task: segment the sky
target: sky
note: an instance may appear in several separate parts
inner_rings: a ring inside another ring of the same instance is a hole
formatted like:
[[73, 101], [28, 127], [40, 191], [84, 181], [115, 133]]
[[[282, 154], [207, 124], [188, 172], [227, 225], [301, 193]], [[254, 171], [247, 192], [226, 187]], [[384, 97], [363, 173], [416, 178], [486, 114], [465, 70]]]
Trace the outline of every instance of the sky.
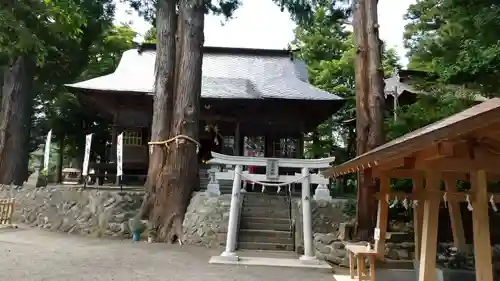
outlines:
[[[243, 4], [236, 12], [234, 18], [226, 22], [224, 18], [211, 15], [206, 17], [205, 28], [205, 46], [211, 46], [274, 49], [284, 49], [294, 38], [293, 30], [295, 25], [287, 12], [281, 12], [280, 8], [270, 0], [243, 0]], [[395, 48], [403, 65], [407, 64], [407, 60], [404, 56], [406, 52], [404, 49], [402, 40], [405, 23], [403, 17], [409, 5], [415, 3], [417, 0], [379, 0], [378, 9], [380, 38], [386, 43], [387, 47]], [[116, 23], [129, 23], [134, 30], [140, 34], [144, 34], [151, 26], [129, 8], [128, 4], [115, 0], [117, 5], [116, 18]]]

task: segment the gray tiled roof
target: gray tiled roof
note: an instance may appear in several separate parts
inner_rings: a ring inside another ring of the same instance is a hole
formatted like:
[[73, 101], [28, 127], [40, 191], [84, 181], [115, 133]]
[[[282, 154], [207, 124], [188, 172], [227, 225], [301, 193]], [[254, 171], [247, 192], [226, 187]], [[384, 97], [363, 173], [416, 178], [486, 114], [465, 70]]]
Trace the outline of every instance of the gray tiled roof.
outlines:
[[[305, 100], [343, 100], [338, 96], [311, 86], [307, 81], [307, 72], [306, 65], [301, 61], [294, 59], [284, 52], [280, 55], [277, 51], [272, 54], [246, 53], [232, 53], [229, 47], [226, 53], [211, 53], [206, 51], [203, 58], [202, 81], [202, 98], [256, 99], [267, 98]], [[139, 53], [136, 48], [125, 52], [115, 72], [111, 74], [73, 84], [65, 85], [71, 88], [101, 91], [128, 92], [151, 94], [153, 90], [154, 80], [155, 51], [150, 49]]]

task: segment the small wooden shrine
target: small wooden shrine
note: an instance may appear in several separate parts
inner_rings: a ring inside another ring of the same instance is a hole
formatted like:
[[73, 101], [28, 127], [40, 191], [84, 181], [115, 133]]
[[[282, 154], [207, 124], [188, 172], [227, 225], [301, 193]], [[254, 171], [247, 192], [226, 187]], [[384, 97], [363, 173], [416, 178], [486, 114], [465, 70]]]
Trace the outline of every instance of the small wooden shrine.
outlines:
[[[372, 177], [380, 180], [380, 190], [377, 194], [378, 204], [377, 226], [374, 232], [375, 241], [375, 250], [379, 259], [384, 259], [385, 241], [388, 217], [388, 202], [395, 199], [411, 201], [414, 211], [416, 257], [419, 261], [419, 281], [431, 281], [436, 279], [436, 263], [438, 216], [440, 203], [444, 201], [448, 206], [455, 245], [461, 251], [469, 251], [465, 241], [461, 214], [458, 207], [459, 202], [468, 202], [468, 209], [472, 212], [473, 226], [473, 243], [476, 280], [487, 281], [493, 280], [489, 214], [489, 206], [496, 210], [495, 203], [500, 202], [500, 194], [488, 193], [488, 183], [498, 182], [500, 177], [500, 106], [500, 98], [493, 98], [457, 114], [405, 135], [338, 166], [325, 171], [325, 175], [335, 177], [360, 171], [372, 172]], [[399, 178], [412, 179], [413, 187], [411, 193], [390, 192], [390, 180]], [[464, 192], [457, 192], [457, 181], [469, 181], [471, 188]]]

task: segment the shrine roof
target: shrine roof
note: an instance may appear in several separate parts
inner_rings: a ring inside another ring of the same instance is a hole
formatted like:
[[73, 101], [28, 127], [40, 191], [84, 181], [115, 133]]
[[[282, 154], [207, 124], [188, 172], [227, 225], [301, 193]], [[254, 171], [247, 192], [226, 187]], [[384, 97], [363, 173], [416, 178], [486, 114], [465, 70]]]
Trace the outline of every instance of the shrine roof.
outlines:
[[[309, 100], [343, 102], [342, 98], [336, 95], [309, 85], [306, 64], [302, 61], [294, 58], [289, 50], [272, 50], [216, 47], [204, 47], [202, 75], [202, 98], [225, 99], [272, 99]], [[151, 95], [154, 87], [154, 71], [156, 52], [152, 46], [128, 50], [124, 53], [116, 70], [111, 74], [72, 84], [65, 85], [73, 91], [89, 91], [103, 94], [107, 92], [144, 94]]]
[[410, 156], [414, 153], [421, 151], [431, 146], [444, 141], [448, 141], [466, 138], [472, 135], [476, 137], [488, 130], [484, 130], [496, 126], [500, 126], [500, 98], [493, 98], [461, 112], [404, 135], [355, 158], [335, 167], [328, 169], [323, 174], [327, 176], [337, 176], [345, 174], [352, 173], [372, 167], [398, 159]]

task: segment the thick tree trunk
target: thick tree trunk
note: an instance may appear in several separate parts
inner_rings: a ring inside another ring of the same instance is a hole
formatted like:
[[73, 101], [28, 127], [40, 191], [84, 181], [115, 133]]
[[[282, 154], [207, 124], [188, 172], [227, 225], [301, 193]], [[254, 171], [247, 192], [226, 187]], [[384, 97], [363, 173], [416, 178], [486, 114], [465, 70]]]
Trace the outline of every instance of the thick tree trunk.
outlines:
[[[199, 140], [199, 101], [201, 93], [201, 77], [204, 16], [204, 2], [200, 0], [183, 0], [180, 4], [179, 15], [180, 19], [181, 37], [179, 42], [182, 47], [177, 65], [178, 77], [175, 94], [171, 136], [185, 135], [195, 140]], [[154, 225], [162, 225], [157, 238], [162, 241], [168, 241], [172, 242], [178, 239], [182, 239], [182, 224], [184, 216], [192, 191], [198, 183], [197, 178], [198, 169], [197, 160], [197, 144], [189, 140], [182, 139], [177, 143], [171, 145], [168, 152], [167, 162], [163, 168], [157, 183], [157, 196], [154, 208], [155, 217]]]
[[[155, 66], [155, 88], [151, 137], [151, 141], [163, 141], [169, 139], [172, 114], [174, 89], [174, 78], [176, 59], [175, 60], [176, 48], [176, 40], [175, 36], [177, 27], [176, 1], [172, 0], [159, 0], [157, 10], [157, 19], [156, 23], [157, 37], [156, 59]], [[154, 145], [153, 152], [150, 157], [147, 181], [146, 182], [146, 187], [150, 192], [154, 193], [157, 178], [166, 159], [164, 147]]]
[[[383, 93], [383, 83], [380, 68], [380, 52], [378, 35], [377, 12], [377, 0], [358, 0], [355, 4], [353, 26], [357, 51], [356, 62], [356, 131], [357, 155], [360, 155], [382, 144], [383, 142], [383, 123], [382, 102], [384, 98]], [[376, 202], [373, 196], [376, 191], [376, 183], [372, 180], [371, 170], [367, 169], [359, 173], [357, 183], [358, 190], [357, 195], [357, 235], [359, 239], [365, 240], [369, 240], [372, 234], [376, 216]], [[376, 47], [376, 52], [372, 49]]]
[[[177, 42], [174, 46], [161, 43], [173, 40], [175, 28], [163, 33], [158, 31], [158, 48], [169, 46], [169, 50], [163, 57], [160, 53], [166, 49], [158, 49], [157, 60], [157, 79], [168, 77], [164, 83], [167, 93], [173, 82], [173, 90], [170, 97], [165, 97], [157, 90], [155, 102], [155, 110], [153, 120], [153, 129], [152, 140], [162, 141], [182, 135], [190, 139], [178, 138], [178, 141], [170, 143], [158, 158], [152, 157], [150, 161], [150, 173], [148, 181], [149, 191], [141, 209], [141, 214], [148, 215], [153, 232], [155, 232], [157, 241], [169, 242], [182, 241], [182, 224], [185, 212], [193, 190], [199, 183], [197, 179], [198, 167], [197, 144], [189, 139], [199, 141], [199, 101], [201, 93], [201, 78], [204, 14], [204, 0], [180, 0], [178, 21], [162, 22], [175, 14], [175, 5], [171, 5], [164, 2], [160, 4], [158, 14], [158, 30], [169, 27], [177, 26]], [[166, 58], [171, 58], [161, 75], [161, 64], [166, 62]], [[163, 107], [159, 105], [160, 98], [163, 99]], [[161, 167], [161, 172], [155, 171], [155, 167]]]
[[25, 141], [28, 137], [29, 133], [29, 117], [27, 114], [30, 103], [33, 80], [33, 72], [35, 68], [35, 62], [27, 55], [22, 55], [11, 60], [11, 64], [5, 69], [2, 91], [2, 98], [0, 114], [0, 184], [10, 184], [14, 182], [16, 175], [19, 175], [27, 167], [22, 167], [27, 164], [22, 157], [25, 153]]

